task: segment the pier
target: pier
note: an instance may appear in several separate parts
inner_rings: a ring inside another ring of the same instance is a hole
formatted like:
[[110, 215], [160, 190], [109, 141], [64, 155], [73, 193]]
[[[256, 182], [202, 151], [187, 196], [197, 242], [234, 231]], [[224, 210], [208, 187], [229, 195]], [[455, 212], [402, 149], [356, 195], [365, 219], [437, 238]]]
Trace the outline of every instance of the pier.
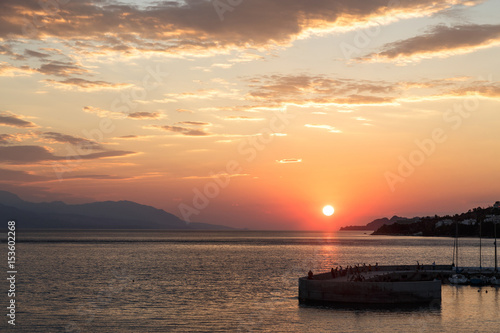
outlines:
[[379, 304], [426, 303], [441, 299], [441, 285], [449, 283], [449, 278], [453, 275], [459, 273], [469, 278], [479, 274], [488, 278], [495, 276], [495, 268], [462, 267], [457, 269], [451, 265], [386, 265], [388, 266], [355, 267], [347, 270], [343, 269], [341, 274], [339, 270], [299, 278], [299, 302], [317, 302]]

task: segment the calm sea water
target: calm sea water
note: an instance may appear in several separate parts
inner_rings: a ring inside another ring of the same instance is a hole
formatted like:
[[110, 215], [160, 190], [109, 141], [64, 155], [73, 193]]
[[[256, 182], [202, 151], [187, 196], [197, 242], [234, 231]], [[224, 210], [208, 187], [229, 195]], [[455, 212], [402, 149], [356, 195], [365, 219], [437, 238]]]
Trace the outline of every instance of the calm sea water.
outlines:
[[[443, 286], [441, 304], [419, 308], [383, 309], [356, 309], [298, 305], [297, 279], [311, 269], [315, 272], [326, 271], [333, 266], [359, 263], [400, 264], [430, 263], [451, 264], [453, 239], [437, 238], [372, 236], [359, 232], [318, 233], [308, 232], [207, 232], [121, 231], [34, 232], [18, 231], [17, 260], [16, 329], [9, 328], [4, 313], [0, 327], [19, 332], [311, 332], [497, 332], [500, 328], [500, 289], [491, 287]], [[479, 265], [478, 239], [460, 239], [460, 264], [471, 266]], [[493, 266], [493, 240], [483, 240], [483, 266]], [[2, 307], [5, 313], [7, 284], [2, 278]], [[6, 257], [5, 234], [2, 234], [2, 258]]]

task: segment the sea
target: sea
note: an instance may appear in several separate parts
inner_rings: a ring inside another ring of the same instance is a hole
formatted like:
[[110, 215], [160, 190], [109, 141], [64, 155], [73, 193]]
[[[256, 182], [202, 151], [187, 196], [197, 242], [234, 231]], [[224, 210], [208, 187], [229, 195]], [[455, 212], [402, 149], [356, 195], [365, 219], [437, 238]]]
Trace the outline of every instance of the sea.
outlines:
[[[360, 231], [325, 232], [239, 231], [29, 231], [17, 230], [16, 235], [15, 327], [7, 323], [8, 289], [6, 261], [7, 255], [7, 233], [1, 233], [1, 251], [4, 269], [1, 287], [2, 314], [1, 331], [24, 332], [384, 332], [498, 332], [500, 328], [500, 289], [491, 286], [481, 287], [443, 285], [441, 302], [412, 307], [356, 307], [303, 305], [298, 302], [298, 279], [310, 270], [316, 273], [328, 271], [333, 267], [360, 264], [382, 265], [399, 264], [452, 264], [454, 238], [428, 237], [376, 236]], [[480, 260], [479, 238], [459, 238], [459, 266], [477, 266], [494, 267], [494, 248], [492, 239], [482, 239]]]

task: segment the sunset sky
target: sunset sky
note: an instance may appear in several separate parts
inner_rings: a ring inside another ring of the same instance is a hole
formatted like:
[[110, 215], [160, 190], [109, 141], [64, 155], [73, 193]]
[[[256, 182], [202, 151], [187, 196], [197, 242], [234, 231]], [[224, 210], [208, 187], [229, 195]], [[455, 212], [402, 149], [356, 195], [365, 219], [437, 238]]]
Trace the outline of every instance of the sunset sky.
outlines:
[[[315, 1], [279, 0], [152, 1], [2, 0], [0, 10], [0, 189], [11, 191], [26, 200], [77, 203], [108, 200], [131, 200], [166, 210], [185, 220], [259, 229], [337, 229], [342, 225], [363, 224], [380, 217], [427, 215], [455, 213], [500, 201], [500, 1], [361, 0]], [[323, 205], [335, 206], [335, 214], [329, 217], [322, 215]]]

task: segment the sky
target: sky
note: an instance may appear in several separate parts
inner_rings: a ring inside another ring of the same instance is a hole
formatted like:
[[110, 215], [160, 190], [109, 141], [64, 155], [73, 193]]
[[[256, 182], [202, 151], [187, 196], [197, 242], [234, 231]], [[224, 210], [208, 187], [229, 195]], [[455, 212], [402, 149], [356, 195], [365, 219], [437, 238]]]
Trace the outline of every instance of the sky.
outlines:
[[[166, 210], [189, 222], [202, 222], [254, 229], [297, 230], [334, 230], [345, 225], [361, 225], [379, 217], [456, 214], [477, 206], [486, 207], [500, 199], [500, 65], [500, 0], [472, 0], [370, 0], [304, 1], [290, 0], [82, 1], [74, 0], [3, 0], [0, 4], [0, 189], [11, 191], [26, 200], [38, 202], [60, 200], [71, 203], [111, 200], [130, 200]], [[335, 207], [335, 215], [323, 216], [322, 207], [329, 204]]]

